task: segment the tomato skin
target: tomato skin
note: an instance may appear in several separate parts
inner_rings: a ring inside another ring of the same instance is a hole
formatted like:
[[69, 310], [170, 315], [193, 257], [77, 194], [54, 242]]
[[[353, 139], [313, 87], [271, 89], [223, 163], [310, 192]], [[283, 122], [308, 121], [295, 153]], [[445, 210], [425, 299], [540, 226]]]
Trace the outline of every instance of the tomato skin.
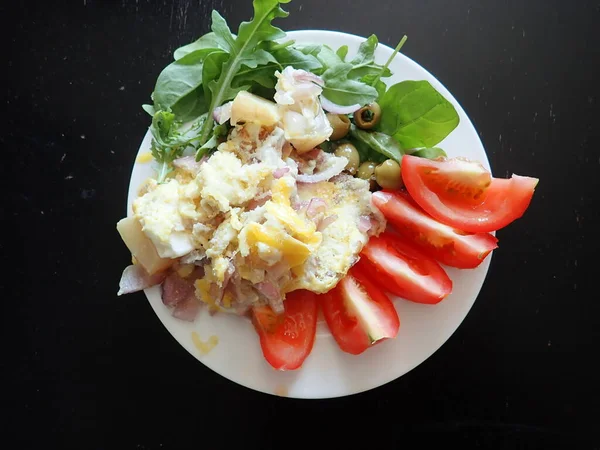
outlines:
[[[400, 322], [397, 312], [393, 304], [386, 294], [376, 285], [367, 278], [355, 265], [346, 276], [330, 291], [319, 296], [320, 304], [330, 331], [342, 351], [356, 355], [360, 354], [369, 348], [387, 339], [396, 337], [399, 329]], [[357, 319], [348, 309], [344, 301], [344, 296], [352, 294], [348, 288], [348, 283], [356, 283], [365, 294], [364, 298], [369, 304], [370, 309], [379, 316], [386, 329], [386, 337], [373, 341]]]
[[489, 253], [497, 247], [498, 238], [488, 233], [480, 233], [474, 234], [462, 232], [440, 222], [430, 216], [404, 191], [378, 191], [371, 196], [374, 204], [401, 235], [406, 239], [411, 241], [425, 253], [445, 265], [463, 269], [469, 269], [478, 267]]
[[263, 354], [268, 363], [275, 369], [283, 371], [299, 369], [310, 353], [315, 342], [318, 307], [317, 295], [309, 291], [299, 290], [288, 293], [284, 302], [285, 312], [280, 315], [275, 314], [268, 306], [252, 308], [252, 322], [260, 338], [260, 343]]
[[431, 189], [427, 182], [428, 172], [437, 165], [444, 164], [444, 161], [431, 161], [406, 154], [402, 159], [401, 174], [405, 185], [412, 198], [429, 214], [440, 222], [467, 232], [475, 233], [496, 231], [506, 226], [522, 216], [529, 206], [536, 186], [539, 180], [536, 178], [514, 175], [509, 179], [493, 178], [485, 193], [483, 201], [477, 205], [467, 201], [460, 202], [450, 198], [442, 191]]
[[434, 304], [438, 303], [448, 296], [452, 290], [452, 281], [438, 262], [401, 237], [392, 234], [386, 231], [377, 237], [371, 237], [362, 254], [363, 258], [357, 263], [363, 272], [391, 293], [407, 300], [419, 303]]

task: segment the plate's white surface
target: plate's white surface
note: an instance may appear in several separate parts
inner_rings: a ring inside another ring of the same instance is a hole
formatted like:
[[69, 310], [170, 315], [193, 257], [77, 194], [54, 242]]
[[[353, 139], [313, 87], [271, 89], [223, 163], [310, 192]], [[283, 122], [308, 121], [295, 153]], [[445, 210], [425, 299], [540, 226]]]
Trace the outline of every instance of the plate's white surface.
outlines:
[[[206, 366], [223, 376], [246, 387], [267, 393], [299, 398], [323, 398], [344, 396], [372, 389], [400, 377], [420, 364], [434, 353], [453, 333], [464, 319], [474, 302], [484, 281], [490, 262], [491, 254], [476, 270], [447, 269], [454, 285], [452, 294], [437, 305], [422, 305], [399, 299], [394, 300], [401, 324], [397, 338], [380, 343], [357, 357], [343, 353], [330, 335], [324, 322], [320, 321], [313, 351], [299, 370], [288, 372], [276, 372], [263, 358], [258, 339], [250, 321], [244, 318], [225, 314], [210, 316], [204, 308], [194, 323], [183, 322], [172, 317], [169, 310], [162, 304], [158, 287], [147, 289], [145, 293], [152, 307], [166, 328], [184, 348]], [[460, 125], [439, 145], [451, 156], [461, 156], [479, 161], [489, 170], [489, 163], [480, 140], [472, 124], [459, 104], [441, 83], [419, 65], [404, 55], [398, 54], [390, 66], [394, 76], [383, 80], [389, 85], [404, 80], [427, 80], [454, 105], [460, 116]], [[349, 59], [353, 56], [364, 38], [339, 32], [314, 30], [288, 32], [288, 37], [302, 43], [325, 43], [336, 49], [342, 45], [349, 45]], [[136, 163], [133, 168], [129, 189], [127, 212], [131, 214], [131, 206], [141, 182], [153, 174], [152, 165]], [[218, 335], [219, 343], [209, 355], [202, 356], [194, 346], [190, 336], [195, 330], [204, 341], [211, 335]], [[379, 44], [376, 53], [376, 61], [383, 64], [393, 52], [392, 48]], [[138, 153], [149, 152], [151, 138], [147, 132]]]

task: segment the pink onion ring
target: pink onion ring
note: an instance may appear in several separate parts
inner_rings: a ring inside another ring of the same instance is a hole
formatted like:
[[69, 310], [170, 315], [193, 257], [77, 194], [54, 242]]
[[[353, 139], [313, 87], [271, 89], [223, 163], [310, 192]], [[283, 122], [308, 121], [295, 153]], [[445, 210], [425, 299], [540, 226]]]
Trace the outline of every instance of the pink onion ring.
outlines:
[[361, 216], [360, 215], [358, 226], [359, 231], [364, 232], [366, 232], [370, 230], [372, 226], [371, 218], [368, 216], [363, 216], [365, 215]]
[[310, 200], [306, 212], [307, 217], [311, 218], [311, 219], [321, 212], [325, 212], [327, 209], [327, 204], [322, 198], [315, 197]]
[[322, 95], [320, 96], [321, 104], [322, 108], [327, 111], [331, 113], [338, 114], [350, 114], [356, 111], [361, 108], [361, 105], [357, 104], [346, 106], [340, 105], [332, 102]]
[[317, 231], [321, 232], [325, 230], [326, 226], [327, 227], [337, 220], [338, 216], [335, 214], [333, 214], [321, 220], [321, 221], [317, 227]]
[[276, 169], [273, 173], [273, 177], [277, 179], [281, 178], [282, 177], [286, 174], [289, 173], [290, 169], [289, 167], [284, 167]]

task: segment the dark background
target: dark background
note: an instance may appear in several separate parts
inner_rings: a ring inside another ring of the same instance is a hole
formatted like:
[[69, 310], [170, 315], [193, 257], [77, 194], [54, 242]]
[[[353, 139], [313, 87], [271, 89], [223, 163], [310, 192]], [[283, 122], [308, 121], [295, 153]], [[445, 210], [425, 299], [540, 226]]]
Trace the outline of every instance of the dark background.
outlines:
[[[139, 106], [148, 102], [157, 74], [170, 61], [173, 50], [207, 32], [210, 9], [217, 8], [234, 29], [251, 15], [250, 1], [132, 0], [78, 2], [3, 2], [0, 7], [6, 80], [2, 89], [0, 146], [3, 195], [1, 249], [6, 268], [0, 282], [2, 293], [2, 439], [18, 438], [13, 448], [232, 448], [235, 439], [252, 448], [325, 446], [314, 432], [321, 429], [341, 447], [359, 447], [418, 448], [444, 431], [445, 443], [458, 439], [464, 448], [599, 448], [600, 391], [597, 365], [600, 336], [600, 298], [597, 289], [600, 168], [598, 141], [600, 2], [592, 1], [295, 0], [286, 7], [292, 15], [278, 24], [285, 29], [323, 28], [364, 35], [375, 32], [383, 43], [393, 46], [404, 33], [410, 38], [402, 51], [434, 74], [457, 97], [479, 132], [496, 175], [521, 174], [541, 178], [527, 215], [499, 233], [501, 247], [494, 254], [486, 281], [470, 314], [446, 344], [424, 363], [398, 380], [366, 393], [334, 400], [306, 401], [273, 397], [238, 386], [210, 371], [179, 346], [157, 319], [142, 293], [117, 299], [117, 282], [130, 257], [114, 226], [125, 213], [130, 168], [150, 120]], [[420, 444], [407, 445], [417, 432]]]

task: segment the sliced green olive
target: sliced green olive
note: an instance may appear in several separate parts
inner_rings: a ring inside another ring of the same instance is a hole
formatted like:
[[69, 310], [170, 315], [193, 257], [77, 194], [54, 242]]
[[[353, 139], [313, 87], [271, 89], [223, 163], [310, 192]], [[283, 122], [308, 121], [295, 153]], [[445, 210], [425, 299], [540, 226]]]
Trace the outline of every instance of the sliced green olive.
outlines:
[[350, 122], [349, 118], [345, 115], [341, 114], [337, 114], [327, 113], [326, 115], [329, 122], [333, 130], [329, 140], [337, 140], [341, 139], [347, 135], [350, 128]]
[[348, 163], [345, 167], [345, 170], [352, 174], [355, 174], [358, 168], [360, 161], [360, 157], [358, 152], [354, 145], [349, 143], [345, 143], [338, 146], [335, 151], [335, 155], [339, 157], [345, 157], [348, 159]]
[[357, 172], [357, 176], [362, 179], [370, 181], [370, 189], [372, 190], [376, 188], [375, 175], [375, 170], [377, 166], [374, 162], [370, 161], [364, 161], [359, 167]]
[[376, 167], [374, 171], [375, 173], [375, 181], [384, 189], [390, 189], [395, 190], [400, 189], [403, 185], [401, 174], [400, 165], [395, 161], [391, 159], [388, 159]]
[[354, 120], [357, 127], [364, 129], [372, 129], [380, 121], [381, 115], [381, 107], [375, 102], [361, 108], [354, 113]]

